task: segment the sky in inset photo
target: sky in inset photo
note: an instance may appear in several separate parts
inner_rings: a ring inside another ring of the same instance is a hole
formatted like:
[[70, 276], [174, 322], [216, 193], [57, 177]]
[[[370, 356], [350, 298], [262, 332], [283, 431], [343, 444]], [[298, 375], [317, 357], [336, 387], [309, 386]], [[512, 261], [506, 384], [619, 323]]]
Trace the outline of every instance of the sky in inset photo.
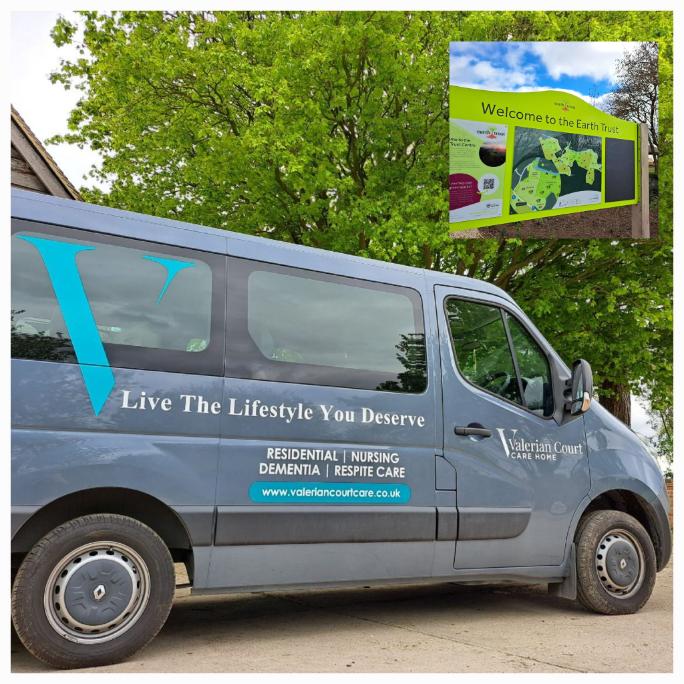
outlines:
[[465, 87], [508, 92], [527, 92], [543, 90], [560, 90], [571, 93], [600, 108], [616, 85], [616, 63], [629, 51], [636, 49], [640, 43], [635, 42], [454, 42], [450, 43], [450, 84]]

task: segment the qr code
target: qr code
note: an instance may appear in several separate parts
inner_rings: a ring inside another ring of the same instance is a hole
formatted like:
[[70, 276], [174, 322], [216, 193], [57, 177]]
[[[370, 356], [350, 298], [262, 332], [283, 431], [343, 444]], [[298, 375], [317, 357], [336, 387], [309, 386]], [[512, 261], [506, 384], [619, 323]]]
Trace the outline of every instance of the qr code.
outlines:
[[494, 189], [495, 179], [493, 178], [485, 178], [484, 180], [483, 178], [482, 186], [483, 190], [492, 190]]

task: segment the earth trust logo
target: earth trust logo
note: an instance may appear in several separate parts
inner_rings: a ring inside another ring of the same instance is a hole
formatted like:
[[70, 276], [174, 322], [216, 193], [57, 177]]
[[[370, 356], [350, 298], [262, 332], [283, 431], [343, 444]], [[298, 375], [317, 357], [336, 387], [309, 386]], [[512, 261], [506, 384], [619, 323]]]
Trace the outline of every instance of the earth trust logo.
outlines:
[[504, 137], [505, 134], [503, 132], [499, 131], [492, 127], [487, 129], [477, 130], [477, 134], [481, 136], [485, 137], [491, 140], [493, 140], [499, 137]]
[[567, 101], [564, 100], [560, 101], [554, 102], [554, 106], [556, 106], [560, 108], [563, 112], [567, 112], [576, 108], [576, 106], [572, 104]]

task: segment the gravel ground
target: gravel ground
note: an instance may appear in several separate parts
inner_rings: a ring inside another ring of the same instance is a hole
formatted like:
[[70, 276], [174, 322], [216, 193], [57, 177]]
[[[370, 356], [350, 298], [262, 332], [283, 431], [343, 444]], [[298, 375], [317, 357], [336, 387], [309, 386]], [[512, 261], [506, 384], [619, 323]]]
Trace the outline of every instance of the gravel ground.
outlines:
[[[672, 672], [672, 567], [671, 563], [658, 577], [654, 593], [643, 610], [634, 615], [608, 617], [587, 612], [577, 604], [549, 596], [543, 587], [464, 587], [449, 583], [430, 586], [420, 585], [300, 592], [245, 593], [218, 597], [189, 596], [187, 590], [180, 590], [166, 626], [147, 648], [124, 663], [93, 670], [100, 672]], [[12, 635], [12, 672], [45, 672], [47, 668], [32, 658]]]

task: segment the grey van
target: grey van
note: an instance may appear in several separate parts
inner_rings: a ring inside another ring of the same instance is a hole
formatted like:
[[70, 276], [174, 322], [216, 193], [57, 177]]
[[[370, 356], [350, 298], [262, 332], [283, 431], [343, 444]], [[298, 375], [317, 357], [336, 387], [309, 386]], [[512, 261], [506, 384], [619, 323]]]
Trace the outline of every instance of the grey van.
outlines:
[[550, 590], [606, 615], [632, 613], [644, 606], [672, 551], [664, 481], [657, 463], [634, 433], [592, 400], [592, 375], [585, 360], [567, 366], [508, 294], [486, 282], [333, 253], [21, 191], [12, 192], [12, 615], [17, 635], [32, 654], [56, 668], [109, 664], [130, 656], [154, 637], [167, 618], [175, 592], [174, 562], [185, 564], [195, 594], [282, 588], [427, 581], [548, 583]]

